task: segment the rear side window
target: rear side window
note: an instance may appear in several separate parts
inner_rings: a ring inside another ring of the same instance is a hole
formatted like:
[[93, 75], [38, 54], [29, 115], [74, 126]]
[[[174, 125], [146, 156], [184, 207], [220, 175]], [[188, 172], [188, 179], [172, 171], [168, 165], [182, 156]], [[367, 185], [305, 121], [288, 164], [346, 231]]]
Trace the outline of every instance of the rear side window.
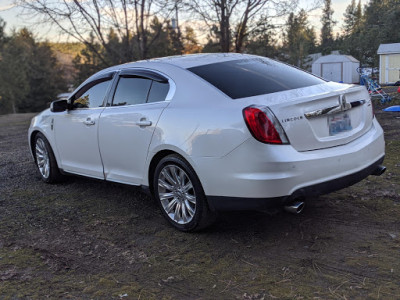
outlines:
[[114, 97], [112, 106], [116, 106], [131, 105], [145, 103], [147, 98], [148, 93], [152, 82], [152, 80], [144, 78], [134, 77], [120, 77], [117, 88]]
[[115, 92], [113, 99], [112, 106], [118, 106], [133, 105], [153, 102], [157, 102], [164, 101], [167, 95], [169, 90], [169, 86], [168, 82], [161, 82], [154, 80], [150, 78], [138, 77], [135, 75], [122, 75], [119, 79]]
[[169, 90], [169, 86], [168, 82], [163, 82], [153, 81], [149, 94], [147, 102], [155, 102], [164, 101], [167, 95]]
[[323, 83], [326, 81], [298, 69], [276, 61], [264, 58], [253, 58], [251, 59], [246, 59], [230, 61], [205, 65], [189, 68], [188, 70], [194, 73], [207, 81], [233, 99], [248, 97], [278, 92], [310, 86]]

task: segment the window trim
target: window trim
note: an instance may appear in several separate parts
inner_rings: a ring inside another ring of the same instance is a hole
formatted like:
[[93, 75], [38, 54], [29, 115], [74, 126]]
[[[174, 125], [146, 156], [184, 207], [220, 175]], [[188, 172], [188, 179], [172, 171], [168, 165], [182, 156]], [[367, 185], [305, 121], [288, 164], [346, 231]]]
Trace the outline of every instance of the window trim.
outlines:
[[149, 79], [160, 82], [165, 83], [169, 82], [168, 81], [168, 79], [161, 75], [147, 70], [143, 70], [139, 69], [137, 70], [127, 69], [123, 69], [125, 70], [121, 70], [121, 71], [119, 74], [120, 77], [131, 77], [131, 76], [144, 78]]

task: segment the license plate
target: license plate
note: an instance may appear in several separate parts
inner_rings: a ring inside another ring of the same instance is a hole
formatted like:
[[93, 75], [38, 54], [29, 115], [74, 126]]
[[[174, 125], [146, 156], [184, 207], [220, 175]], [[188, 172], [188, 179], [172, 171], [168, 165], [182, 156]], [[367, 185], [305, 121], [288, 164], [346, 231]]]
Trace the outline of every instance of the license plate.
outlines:
[[348, 114], [349, 113], [339, 113], [328, 117], [329, 135], [331, 136], [344, 132], [352, 130], [351, 120]]

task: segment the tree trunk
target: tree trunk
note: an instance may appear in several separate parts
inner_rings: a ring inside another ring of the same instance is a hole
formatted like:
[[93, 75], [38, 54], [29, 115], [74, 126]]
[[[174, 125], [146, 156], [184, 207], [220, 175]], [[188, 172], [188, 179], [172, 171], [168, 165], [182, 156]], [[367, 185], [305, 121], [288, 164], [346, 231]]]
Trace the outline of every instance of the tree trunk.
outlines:
[[238, 29], [236, 34], [235, 43], [235, 50], [237, 53], [241, 53], [243, 48], [244, 40], [247, 33], [247, 23], [248, 19], [247, 14], [244, 18], [243, 22], [242, 22], [238, 25]]
[[230, 48], [230, 32], [229, 13], [227, 7], [226, 0], [221, 0], [219, 4], [220, 8], [221, 15], [220, 24], [220, 41], [221, 51], [224, 52], [229, 52]]

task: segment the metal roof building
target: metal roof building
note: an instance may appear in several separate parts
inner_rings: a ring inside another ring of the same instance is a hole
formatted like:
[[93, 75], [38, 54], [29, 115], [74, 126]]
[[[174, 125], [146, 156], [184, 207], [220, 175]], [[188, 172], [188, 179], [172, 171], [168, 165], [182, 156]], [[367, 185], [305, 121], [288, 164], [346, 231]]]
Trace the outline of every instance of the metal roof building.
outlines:
[[312, 68], [312, 73], [325, 79], [331, 81], [349, 83], [359, 83], [359, 75], [357, 69], [360, 65], [359, 61], [353, 57], [348, 55], [339, 55], [333, 54], [331, 55], [323, 56], [318, 59], [313, 63]]

